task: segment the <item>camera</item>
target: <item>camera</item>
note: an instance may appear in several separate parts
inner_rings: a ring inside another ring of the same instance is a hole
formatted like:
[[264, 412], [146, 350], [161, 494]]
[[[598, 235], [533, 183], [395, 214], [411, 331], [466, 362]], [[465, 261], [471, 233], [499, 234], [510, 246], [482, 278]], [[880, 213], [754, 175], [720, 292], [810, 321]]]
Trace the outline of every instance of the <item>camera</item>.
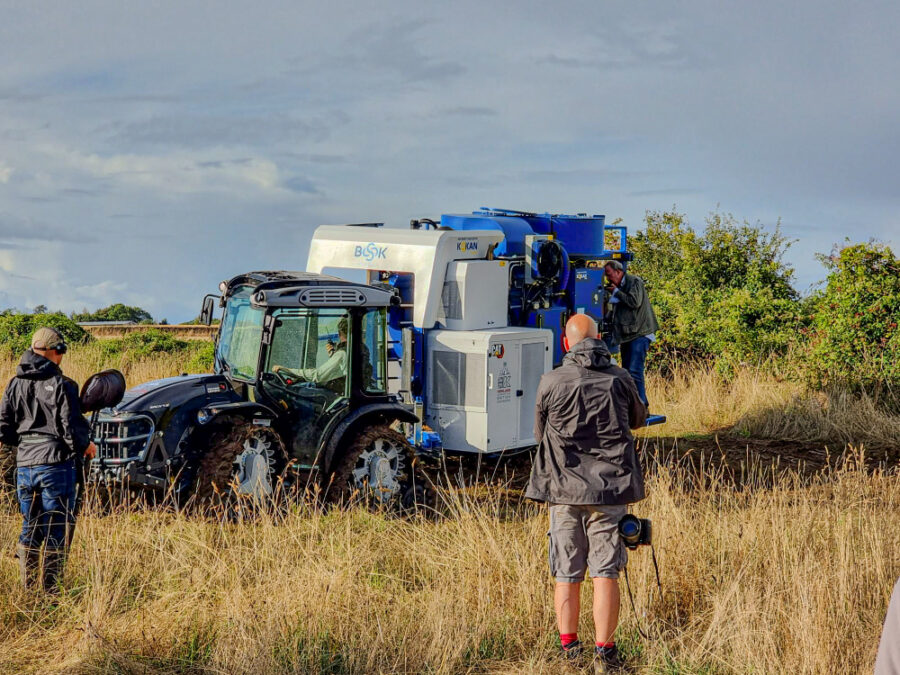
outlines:
[[618, 529], [620, 536], [628, 549], [633, 550], [642, 545], [650, 545], [652, 541], [652, 524], [650, 519], [641, 519], [632, 514], [627, 514], [618, 522]]

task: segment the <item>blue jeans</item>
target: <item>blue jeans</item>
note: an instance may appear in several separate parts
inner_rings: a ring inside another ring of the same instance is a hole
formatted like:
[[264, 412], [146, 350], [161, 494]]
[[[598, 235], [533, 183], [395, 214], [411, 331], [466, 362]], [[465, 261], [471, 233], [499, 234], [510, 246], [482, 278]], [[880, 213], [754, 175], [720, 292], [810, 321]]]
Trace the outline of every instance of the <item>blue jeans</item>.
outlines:
[[17, 495], [24, 524], [18, 541], [27, 548], [38, 549], [45, 543], [48, 550], [63, 550], [67, 545], [67, 526], [74, 521], [74, 509], [76, 492], [76, 472], [74, 460], [70, 460], [56, 464], [16, 468]]
[[644, 368], [648, 349], [650, 345], [650, 340], [645, 335], [620, 345], [620, 350], [622, 365], [630, 374], [636, 385], [641, 400], [647, 407], [648, 403], [645, 389], [644, 372]]

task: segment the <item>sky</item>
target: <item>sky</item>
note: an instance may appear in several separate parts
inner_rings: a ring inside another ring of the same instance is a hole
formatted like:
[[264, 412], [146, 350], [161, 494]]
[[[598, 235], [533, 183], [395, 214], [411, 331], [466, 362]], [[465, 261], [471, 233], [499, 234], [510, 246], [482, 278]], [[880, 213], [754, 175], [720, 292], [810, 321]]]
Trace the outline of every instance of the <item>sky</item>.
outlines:
[[198, 314], [202, 297], [226, 278], [251, 269], [304, 269], [312, 230], [319, 224], [378, 221], [405, 227], [410, 218], [465, 212], [485, 206], [537, 211], [601, 213], [639, 229], [647, 212], [675, 208], [697, 227], [715, 210], [781, 230], [795, 242], [787, 257], [804, 292], [825, 274], [814, 256], [845, 240], [881, 240], [900, 250], [900, 92], [896, 74], [900, 65], [900, 2], [851, 3], [828, 0], [725, 2], [712, 0], [449, 2], [158, 1], [0, 2], [0, 306], [27, 310], [41, 304], [68, 312], [122, 302], [147, 308], [158, 320], [186, 321]]

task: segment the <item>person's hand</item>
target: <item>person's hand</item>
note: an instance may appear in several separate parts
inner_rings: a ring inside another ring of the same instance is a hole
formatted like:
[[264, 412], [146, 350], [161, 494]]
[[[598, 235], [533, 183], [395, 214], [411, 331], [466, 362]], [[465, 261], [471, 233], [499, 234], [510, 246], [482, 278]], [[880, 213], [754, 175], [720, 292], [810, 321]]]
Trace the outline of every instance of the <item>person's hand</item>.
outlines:
[[329, 340], [326, 344], [326, 350], [329, 356], [333, 355], [334, 352], [336, 347], [335, 343]]
[[283, 367], [279, 365], [276, 365], [272, 367], [272, 372], [274, 373], [278, 373]]
[[87, 448], [84, 453], [84, 457], [88, 459], [92, 459], [96, 456], [97, 450], [95, 443], [91, 442]]

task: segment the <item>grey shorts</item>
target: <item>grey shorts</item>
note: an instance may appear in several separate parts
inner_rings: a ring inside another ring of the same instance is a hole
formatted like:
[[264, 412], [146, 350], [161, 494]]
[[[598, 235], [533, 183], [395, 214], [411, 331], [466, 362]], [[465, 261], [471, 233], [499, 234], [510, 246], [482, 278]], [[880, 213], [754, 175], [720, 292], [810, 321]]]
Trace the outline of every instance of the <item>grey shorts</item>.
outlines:
[[586, 571], [591, 572], [589, 576], [616, 579], [627, 561], [627, 552], [618, 532], [618, 523], [627, 511], [627, 506], [568, 505], [550, 504], [549, 559], [551, 572], [558, 582], [573, 583], [584, 581]]

